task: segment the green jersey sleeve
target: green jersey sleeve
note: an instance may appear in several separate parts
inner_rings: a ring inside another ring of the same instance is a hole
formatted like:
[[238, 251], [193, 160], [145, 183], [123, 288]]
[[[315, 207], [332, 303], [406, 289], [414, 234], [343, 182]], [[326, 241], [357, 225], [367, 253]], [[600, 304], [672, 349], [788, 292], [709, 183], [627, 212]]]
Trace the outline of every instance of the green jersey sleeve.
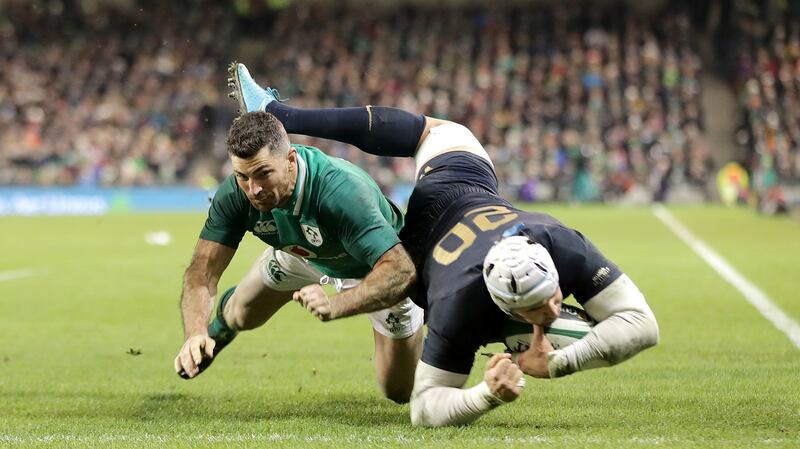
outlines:
[[321, 222], [334, 224], [343, 247], [354, 258], [373, 267], [384, 253], [400, 242], [397, 232], [402, 225], [402, 214], [394, 208], [378, 189], [359, 177], [349, 177], [341, 171], [330, 176], [324, 181], [326, 188], [320, 199], [320, 204], [323, 205], [319, 215]]
[[200, 234], [200, 238], [216, 242], [235, 249], [237, 248], [246, 231], [247, 221], [249, 214], [250, 204], [246, 197], [239, 189], [233, 176], [229, 176], [220, 186], [213, 198], [205, 224]]

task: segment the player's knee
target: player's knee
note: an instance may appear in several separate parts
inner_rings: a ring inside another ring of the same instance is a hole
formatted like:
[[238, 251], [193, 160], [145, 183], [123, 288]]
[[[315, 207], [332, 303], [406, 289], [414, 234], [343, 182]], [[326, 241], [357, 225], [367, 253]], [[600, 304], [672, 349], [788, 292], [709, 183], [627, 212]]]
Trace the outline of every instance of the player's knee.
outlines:
[[264, 321], [257, 312], [257, 307], [251, 302], [237, 301], [234, 293], [234, 295], [225, 307], [224, 314], [225, 321], [232, 330], [241, 331], [250, 330], [260, 326]]
[[251, 320], [248, 320], [247, 309], [241, 304], [233, 301], [229, 301], [225, 308], [224, 317], [226, 322], [231, 329], [236, 331], [249, 330], [253, 328]]
[[413, 388], [413, 383], [409, 385], [383, 385], [382, 388], [383, 393], [386, 398], [398, 404], [405, 404], [410, 401], [411, 395]]

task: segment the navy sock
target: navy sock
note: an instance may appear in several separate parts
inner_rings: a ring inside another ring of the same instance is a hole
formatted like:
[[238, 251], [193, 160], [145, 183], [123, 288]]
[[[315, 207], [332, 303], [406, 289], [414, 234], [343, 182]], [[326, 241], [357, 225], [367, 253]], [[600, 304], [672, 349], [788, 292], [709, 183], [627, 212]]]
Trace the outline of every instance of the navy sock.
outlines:
[[288, 133], [324, 138], [351, 144], [368, 153], [380, 156], [405, 157], [413, 157], [425, 126], [425, 117], [396, 108], [374, 106], [346, 108], [314, 109], [295, 108], [277, 101], [271, 101], [266, 109], [281, 121]]

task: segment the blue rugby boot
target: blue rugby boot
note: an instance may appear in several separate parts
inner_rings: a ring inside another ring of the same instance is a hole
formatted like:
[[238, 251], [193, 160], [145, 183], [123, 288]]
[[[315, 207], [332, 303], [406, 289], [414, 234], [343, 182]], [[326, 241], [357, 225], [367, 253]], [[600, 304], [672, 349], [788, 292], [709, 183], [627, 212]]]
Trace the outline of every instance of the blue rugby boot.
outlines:
[[232, 62], [228, 68], [229, 77], [228, 80], [228, 85], [232, 90], [228, 95], [239, 103], [239, 113], [242, 114], [246, 112], [265, 111], [268, 104], [274, 101], [282, 101], [277, 90], [269, 87], [263, 88], [253, 79], [245, 65], [237, 62]]

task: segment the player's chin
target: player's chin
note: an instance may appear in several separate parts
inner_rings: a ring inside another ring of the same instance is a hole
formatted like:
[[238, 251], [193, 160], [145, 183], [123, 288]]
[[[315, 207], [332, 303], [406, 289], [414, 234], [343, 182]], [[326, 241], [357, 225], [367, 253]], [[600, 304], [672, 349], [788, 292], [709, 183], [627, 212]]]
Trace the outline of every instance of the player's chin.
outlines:
[[254, 200], [250, 200], [250, 202], [253, 206], [255, 208], [261, 212], [267, 213], [274, 209], [274, 205], [270, 203], [262, 201]]

